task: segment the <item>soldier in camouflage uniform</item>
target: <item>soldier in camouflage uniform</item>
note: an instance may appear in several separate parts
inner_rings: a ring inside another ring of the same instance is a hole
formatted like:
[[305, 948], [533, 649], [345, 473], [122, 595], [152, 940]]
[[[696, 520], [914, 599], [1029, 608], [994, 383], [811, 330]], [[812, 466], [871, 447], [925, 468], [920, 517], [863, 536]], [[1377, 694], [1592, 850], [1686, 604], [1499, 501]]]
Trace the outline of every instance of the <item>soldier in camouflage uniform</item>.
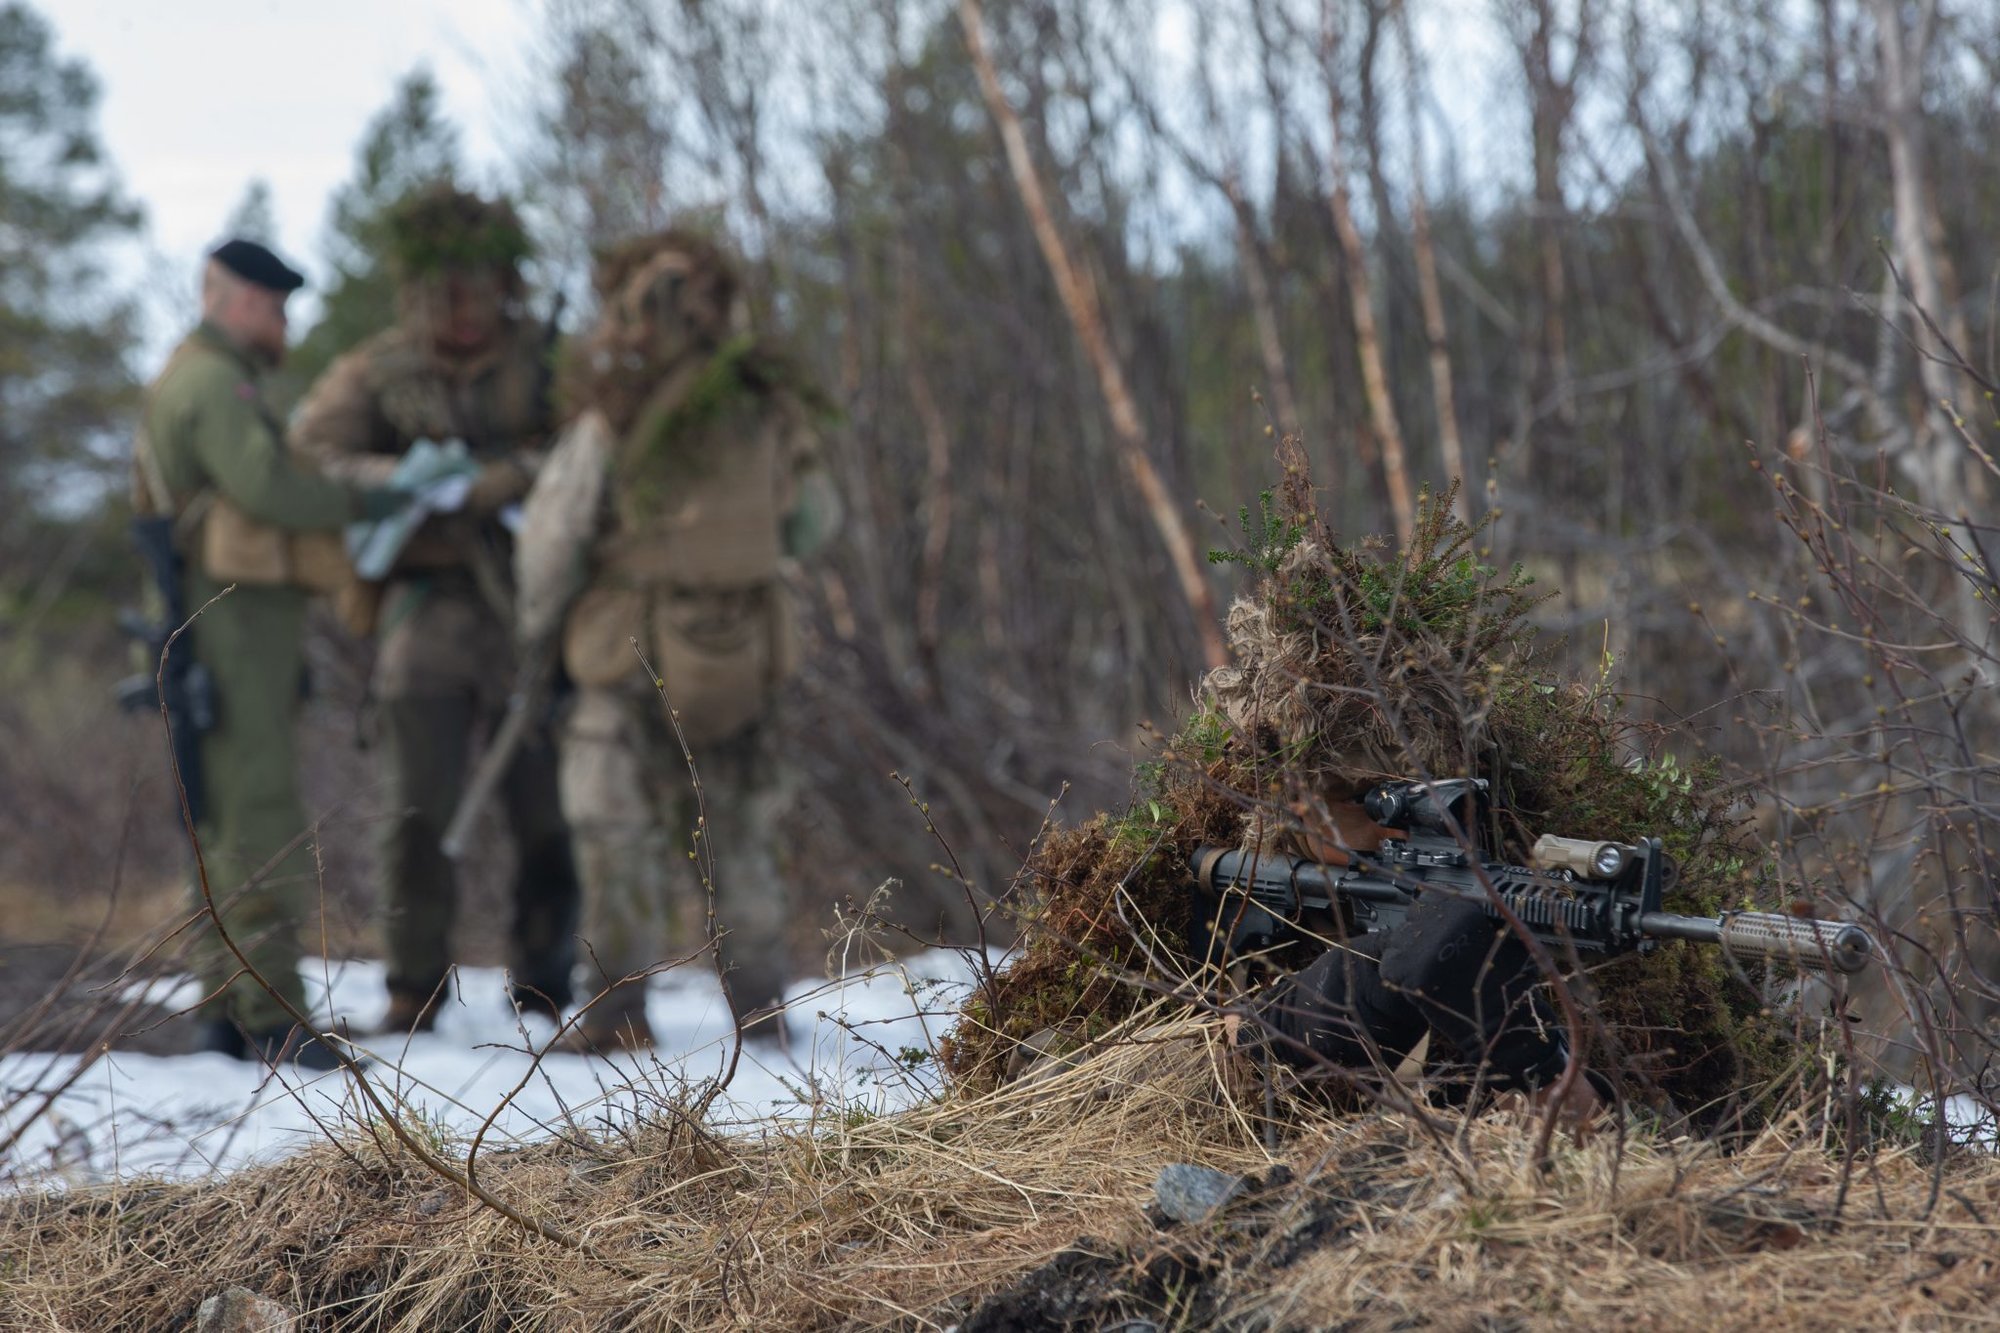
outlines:
[[[404, 499], [391, 490], [354, 488], [296, 465], [283, 447], [281, 426], [260, 395], [259, 380], [285, 353], [285, 300], [304, 280], [261, 245], [235, 239], [213, 251], [203, 276], [203, 321], [177, 348], [146, 396], [134, 454], [135, 512], [171, 517], [184, 567], [184, 606], [201, 612], [177, 651], [191, 651], [213, 681], [216, 724], [199, 738], [207, 810], [199, 833], [209, 882], [228, 932], [271, 986], [300, 1012], [306, 1006], [298, 970], [301, 926], [313, 907], [314, 881], [308, 826], [297, 790], [294, 725], [300, 701], [307, 564], [337, 552], [338, 530], [356, 518], [382, 518]], [[328, 1070], [336, 1064], [330, 1051], [298, 1034], [280, 1001], [240, 972], [236, 958], [212, 935], [197, 947], [197, 968], [215, 1003], [203, 1025], [203, 1046], [237, 1056], [276, 1059], [290, 1049], [301, 1065]], [[308, 556], [306, 534], [319, 537], [319, 554]], [[230, 583], [235, 591], [208, 605]]]
[[[381, 844], [391, 1005], [384, 1030], [427, 1029], [450, 961], [449, 938], [458, 905], [454, 866], [440, 849], [440, 837], [460, 797], [473, 737], [500, 716], [513, 678], [509, 537], [499, 512], [525, 495], [551, 436], [549, 335], [525, 314], [520, 264], [529, 251], [525, 234], [511, 207], [443, 185], [421, 189], [390, 211], [389, 244], [399, 280], [399, 322], [335, 362], [304, 399], [292, 423], [291, 442], [334, 476], [385, 479], [417, 440], [461, 440], [482, 467], [460, 512], [430, 518], [399, 557], [381, 601], [378, 656], [372, 685], [391, 815]], [[509, 954], [516, 1002], [555, 1015], [568, 1000], [578, 893], [569, 840], [558, 809], [554, 746], [544, 726], [520, 748], [501, 788], [505, 814], [518, 851]]]
[[[565, 403], [575, 414], [530, 497], [517, 555], [521, 632], [532, 639], [559, 635], [563, 664], [578, 688], [561, 730], [561, 795], [576, 841], [588, 906], [584, 931], [596, 989], [613, 986], [578, 1027], [583, 1045], [598, 1050], [650, 1043], [642, 980], [616, 985], [688, 946], [672, 938], [674, 919], [705, 899], [702, 866], [713, 857], [716, 913], [736, 1018], [743, 1023], [770, 1014], [789, 978], [785, 900], [774, 854], [787, 785], [767, 719], [796, 663], [795, 632], [780, 563], [818, 548], [839, 523], [838, 502], [821, 462], [805, 405], [781, 359], [747, 333], [732, 268], [715, 245], [693, 234], [669, 233], [632, 242], [603, 257], [595, 277], [603, 312], [566, 366]], [[658, 691], [629, 646], [637, 638], [658, 670], [682, 731], [677, 739]], [[700, 778], [699, 810], [679, 740], [687, 742]]]

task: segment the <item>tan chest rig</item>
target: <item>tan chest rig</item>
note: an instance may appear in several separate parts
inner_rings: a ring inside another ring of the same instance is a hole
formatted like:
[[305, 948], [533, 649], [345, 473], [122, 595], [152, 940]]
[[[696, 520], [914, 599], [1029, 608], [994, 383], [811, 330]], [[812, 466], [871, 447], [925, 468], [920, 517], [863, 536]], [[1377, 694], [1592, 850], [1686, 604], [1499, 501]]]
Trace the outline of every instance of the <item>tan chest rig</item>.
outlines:
[[539, 328], [517, 324], [488, 354], [460, 366], [449, 366], [428, 353], [416, 336], [400, 330], [382, 339], [370, 359], [368, 381], [382, 415], [395, 435], [394, 451], [400, 453], [417, 439], [462, 439], [474, 457], [494, 457], [544, 444], [549, 430], [547, 351]]
[[726, 404], [688, 420], [688, 377], [676, 376], [664, 383], [621, 440], [612, 467], [607, 529], [592, 546], [592, 581], [566, 620], [564, 665], [580, 686], [647, 685], [629, 640], [646, 644], [690, 744], [712, 743], [731, 735], [765, 712], [797, 664], [795, 629], [780, 574], [781, 525], [791, 498], [783, 419], [769, 398], [747, 391], [734, 392]]
[[[548, 350], [542, 330], [528, 323], [511, 326], [488, 353], [460, 365], [432, 356], [420, 334], [399, 328], [381, 337], [370, 349], [365, 383], [389, 432], [378, 448], [399, 456], [418, 440], [462, 440], [474, 459], [491, 460], [546, 446], [551, 426]], [[505, 534], [496, 524], [461, 513], [430, 518], [399, 555], [394, 577], [481, 568], [489, 602], [504, 603]]]
[[[330, 596], [342, 621], [351, 622], [358, 613], [354, 605], [362, 590], [348, 559], [340, 531], [290, 531], [256, 520], [211, 483], [189, 496], [175, 497], [154, 453], [154, 445], [142, 423], [134, 447], [135, 508], [139, 513], [174, 514], [177, 545], [192, 549], [202, 571], [218, 585], [290, 586]], [[283, 448], [284, 426], [262, 397], [253, 390], [247, 395], [251, 406], [269, 433], [274, 448]], [[163, 375], [172, 373], [183, 356], [200, 355], [185, 344], [173, 354]], [[311, 471], [311, 461], [293, 456], [293, 466]]]

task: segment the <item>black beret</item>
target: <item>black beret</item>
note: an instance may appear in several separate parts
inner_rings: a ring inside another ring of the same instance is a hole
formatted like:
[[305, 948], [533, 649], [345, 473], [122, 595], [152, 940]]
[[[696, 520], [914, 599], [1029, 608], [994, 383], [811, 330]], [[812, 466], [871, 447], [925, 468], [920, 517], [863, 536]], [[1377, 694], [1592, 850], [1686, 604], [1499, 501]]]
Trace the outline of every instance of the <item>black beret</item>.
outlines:
[[225, 241], [210, 252], [209, 257], [239, 277], [264, 288], [281, 293], [294, 292], [305, 284], [305, 277], [286, 264], [264, 245], [245, 239], [233, 238]]

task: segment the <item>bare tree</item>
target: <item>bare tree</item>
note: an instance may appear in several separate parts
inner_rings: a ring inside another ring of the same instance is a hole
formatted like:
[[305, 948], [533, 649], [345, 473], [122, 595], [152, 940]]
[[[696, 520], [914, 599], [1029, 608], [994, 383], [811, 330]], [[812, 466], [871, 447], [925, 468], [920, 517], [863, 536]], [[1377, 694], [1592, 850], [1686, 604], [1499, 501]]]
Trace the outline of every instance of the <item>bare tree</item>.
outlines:
[[[1406, 0], [1393, 0], [1406, 90], [1406, 130], [1410, 143], [1408, 190], [1412, 243], [1427, 344], [1441, 460], [1446, 477], [1469, 483], [1453, 385], [1453, 369], [1425, 185], [1423, 122], [1420, 106], [1420, 68]], [[1460, 519], [1470, 521], [1470, 484], [1462, 484], [1455, 500]]]
[[1414, 499], [1403, 436], [1390, 387], [1381, 340], [1377, 329], [1372, 285], [1365, 246], [1355, 221], [1348, 186], [1342, 127], [1343, 101], [1338, 63], [1340, 40], [1331, 0], [1322, 0], [1320, 55], [1328, 102], [1327, 129], [1327, 203], [1347, 266], [1351, 308], [1370, 418], [1382, 450], [1383, 465], [1397, 537], [1407, 543], [1414, 529]]
[[1952, 430], [1944, 412], [1958, 400], [1946, 357], [1925, 320], [1944, 318], [1956, 322], [1958, 345], [1966, 343], [1963, 319], [1944, 302], [1938, 242], [1943, 230], [1936, 216], [1924, 134], [1923, 77], [1939, 18], [1937, 0], [1920, 0], [1907, 4], [1891, 0], [1868, 0], [1881, 56], [1877, 76], [1881, 123], [1888, 150], [1893, 218], [1893, 250], [1908, 287], [1908, 299], [1893, 302], [1906, 324], [1911, 345], [1918, 349], [1917, 370], [1924, 394], [1921, 431], [1909, 440], [1907, 465], [1927, 503], [1943, 508], [1967, 483], [1964, 445]]
[[[1568, 216], [1562, 181], [1565, 152], [1581, 80], [1592, 59], [1595, 32], [1593, 0], [1575, 0], [1574, 18], [1566, 26], [1558, 12], [1558, 0], [1500, 0], [1504, 19], [1513, 32], [1530, 99], [1534, 195], [1539, 232], [1542, 327], [1541, 350], [1560, 415], [1569, 422], [1575, 413], [1566, 318], [1569, 286], [1562, 241]], [[1567, 48], [1566, 68], [1560, 54]]]
[[1123, 462], [1142, 495], [1172, 561], [1211, 668], [1228, 662], [1213, 592], [1189, 531], [1146, 451], [1144, 427], [1121, 366], [1109, 343], [1094, 282], [1074, 265], [1052, 215], [1017, 115], [1006, 97], [986, 45], [983, 16], [977, 0], [960, 0], [958, 12], [983, 95], [1001, 136], [1009, 166], [1047, 264], [1096, 375], [1110, 411]]

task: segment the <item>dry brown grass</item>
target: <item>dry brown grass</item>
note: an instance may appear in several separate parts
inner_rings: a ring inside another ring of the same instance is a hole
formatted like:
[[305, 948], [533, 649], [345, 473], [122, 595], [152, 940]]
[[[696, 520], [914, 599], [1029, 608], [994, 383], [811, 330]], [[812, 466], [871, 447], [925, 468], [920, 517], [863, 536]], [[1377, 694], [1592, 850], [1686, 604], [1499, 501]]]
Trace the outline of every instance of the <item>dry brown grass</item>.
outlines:
[[[1317, 1129], [1334, 1160], [1372, 1148], [1392, 1155], [1369, 1173], [1378, 1197], [1357, 1214], [1354, 1234], [1305, 1255], [1283, 1282], [1237, 1305], [1239, 1318], [1268, 1311], [1275, 1327], [1317, 1327], [1761, 1329], [1930, 1327], [1986, 1319], [2000, 1287], [2000, 1166], [1986, 1157], [1948, 1164], [1949, 1192], [1927, 1210], [1933, 1173], [1905, 1151], [1852, 1162], [1847, 1199], [1839, 1208], [1843, 1163], [1820, 1145], [1802, 1142], [1798, 1123], [1769, 1129], [1744, 1151], [1724, 1157], [1702, 1142], [1604, 1138], [1561, 1152], [1548, 1176], [1528, 1166], [1530, 1136], [1516, 1116], [1479, 1119], [1449, 1151], [1422, 1142], [1394, 1117], [1368, 1117]], [[1455, 1161], [1473, 1184], [1453, 1179], [1446, 1161]]]
[[[1949, 1159], [1932, 1207], [1933, 1172], [1904, 1150], [1842, 1161], [1801, 1112], [1730, 1156], [1701, 1141], [1603, 1135], [1560, 1150], [1546, 1175], [1528, 1165], [1532, 1134], [1512, 1115], [1434, 1122], [1387, 1114], [1347, 1116], [1293, 1104], [1275, 1157], [1266, 1154], [1243, 1076], [1208, 1024], [1182, 1020], [1139, 1025], [1079, 1064], [978, 1099], [950, 1100], [892, 1116], [718, 1130], [663, 1107], [628, 1134], [490, 1156], [480, 1179], [520, 1209], [583, 1237], [609, 1265], [528, 1235], [362, 1129], [289, 1160], [198, 1185], [137, 1184], [17, 1200], [0, 1214], [0, 1325], [62, 1330], [180, 1326], [203, 1296], [237, 1283], [290, 1304], [316, 1329], [1027, 1327], [1004, 1313], [1024, 1292], [1061, 1295], [1084, 1329], [1140, 1314], [1164, 1328], [1608, 1327], [1888, 1327], [1987, 1318], [2000, 1292], [2000, 1164], [1988, 1157]], [[1157, 1169], [1176, 1160], [1259, 1174], [1282, 1161], [1294, 1177], [1202, 1226], [1157, 1226], [1147, 1211]], [[1095, 1258], [1064, 1253], [1084, 1235]]]
[[0, 1225], [9, 1317], [58, 1328], [167, 1327], [217, 1288], [237, 1282], [311, 1311], [321, 1328], [584, 1328], [635, 1318], [643, 1326], [798, 1328], [888, 1324], [986, 1290], [1034, 1265], [1089, 1226], [1135, 1211], [1159, 1165], [1195, 1155], [1239, 1167], [1262, 1163], [1246, 1118], [1226, 1102], [1208, 1030], [1187, 1024], [1112, 1051], [1081, 1072], [990, 1098], [939, 1104], [893, 1117], [832, 1119], [802, 1128], [766, 1125], [726, 1135], [665, 1109], [618, 1141], [547, 1146], [485, 1158], [479, 1178], [526, 1213], [559, 1223], [631, 1271], [620, 1275], [525, 1234], [426, 1171], [411, 1155], [361, 1130], [288, 1161], [197, 1186], [138, 1185], [16, 1202]]

